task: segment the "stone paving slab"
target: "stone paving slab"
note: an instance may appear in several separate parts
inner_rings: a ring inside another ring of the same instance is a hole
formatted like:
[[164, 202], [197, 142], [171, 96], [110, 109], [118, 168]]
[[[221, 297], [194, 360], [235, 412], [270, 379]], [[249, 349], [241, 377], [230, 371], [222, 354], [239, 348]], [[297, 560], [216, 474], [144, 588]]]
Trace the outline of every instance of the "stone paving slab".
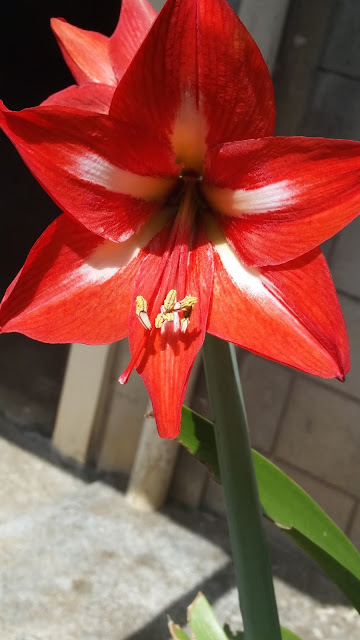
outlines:
[[[264, 452], [270, 451], [275, 437], [278, 424], [289, 389], [295, 374], [293, 369], [258, 356], [244, 349], [237, 349], [237, 355], [247, 412], [252, 445]], [[192, 409], [212, 420], [207, 393], [205, 376], [200, 374], [192, 403]]]
[[328, 38], [328, 44], [325, 51], [322, 62], [322, 66], [338, 73], [348, 75], [360, 80], [360, 5], [359, 0], [343, 0], [337, 4]]
[[337, 241], [337, 236], [333, 236], [326, 241], [321, 245], [321, 248], [328, 263], [331, 269], [334, 250], [335, 250], [335, 246]]
[[320, 60], [322, 52], [337, 0], [317, 0], [310, 4], [308, 0], [291, 0], [279, 58], [276, 63], [274, 80], [277, 111], [277, 120], [276, 131], [277, 135], [302, 135], [301, 127], [314, 84], [314, 76]]
[[358, 140], [360, 136], [360, 121], [359, 117], [360, 107], [360, 84], [357, 80], [326, 71], [318, 71], [314, 81], [315, 90], [311, 106], [307, 112], [302, 129], [302, 134], [308, 136], [315, 136]]
[[284, 416], [280, 435], [275, 452], [276, 456], [289, 463], [322, 479], [354, 496], [358, 496], [360, 492], [360, 468], [359, 464], [360, 434], [359, 424], [360, 418], [360, 408], [358, 403], [319, 384], [315, 384], [311, 379], [299, 376], [292, 390], [289, 401], [287, 410]]
[[353, 222], [343, 229], [337, 237], [332, 257], [331, 266], [331, 270], [336, 288], [341, 291], [359, 298], [360, 305], [360, 217], [357, 217]]
[[247, 353], [242, 363], [240, 370], [249, 425], [252, 446], [266, 453], [271, 451], [284, 405], [294, 374], [292, 369], [257, 356], [251, 353]]
[[360, 510], [359, 506], [358, 506], [351, 528], [350, 533], [350, 537], [354, 545], [356, 545], [359, 549], [360, 547]]
[[320, 481], [294, 467], [278, 461], [274, 459], [274, 463], [278, 466], [310, 495], [325, 511], [336, 523], [345, 532], [351, 519], [356, 501], [343, 492]]
[[[360, 400], [360, 386], [359, 382], [360, 378], [360, 300], [353, 299], [340, 294], [339, 299], [345, 320], [349, 337], [350, 348], [351, 368], [344, 383], [334, 379], [316, 379], [323, 385], [341, 394], [346, 394]], [[360, 406], [358, 403], [358, 411], [356, 421], [356, 427], [359, 428], [360, 420]], [[311, 376], [307, 376], [307, 379], [311, 380]]]

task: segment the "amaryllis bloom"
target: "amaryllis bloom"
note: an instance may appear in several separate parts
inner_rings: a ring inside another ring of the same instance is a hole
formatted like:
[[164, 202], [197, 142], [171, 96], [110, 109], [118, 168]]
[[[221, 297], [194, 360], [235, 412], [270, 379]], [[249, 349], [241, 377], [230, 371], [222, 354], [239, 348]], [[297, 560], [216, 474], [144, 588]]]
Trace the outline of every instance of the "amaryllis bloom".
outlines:
[[6, 292], [0, 311], [1, 331], [17, 331], [46, 342], [110, 343], [128, 335], [132, 360], [120, 380], [125, 383], [134, 366], [142, 377], [150, 394], [160, 435], [171, 439], [179, 433], [181, 407], [191, 368], [207, 331], [266, 357], [319, 376], [343, 378], [349, 367], [349, 351], [345, 325], [328, 268], [319, 245], [356, 216], [360, 206], [360, 143], [340, 140], [272, 137], [275, 113], [271, 78], [257, 46], [225, 0], [168, 0], [115, 90], [108, 115], [68, 107], [42, 106], [16, 113], [1, 108], [0, 124], [40, 183], [64, 211], [35, 244], [18, 276]]
[[108, 113], [112, 97], [116, 87], [143, 41], [156, 17], [156, 12], [147, 0], [122, 0], [119, 20], [115, 30], [111, 37], [95, 32], [84, 30], [70, 24], [61, 18], [53, 18], [50, 24], [56, 37], [65, 60], [77, 84], [71, 86], [52, 95], [43, 102], [44, 105], [54, 104], [86, 109], [101, 113]]

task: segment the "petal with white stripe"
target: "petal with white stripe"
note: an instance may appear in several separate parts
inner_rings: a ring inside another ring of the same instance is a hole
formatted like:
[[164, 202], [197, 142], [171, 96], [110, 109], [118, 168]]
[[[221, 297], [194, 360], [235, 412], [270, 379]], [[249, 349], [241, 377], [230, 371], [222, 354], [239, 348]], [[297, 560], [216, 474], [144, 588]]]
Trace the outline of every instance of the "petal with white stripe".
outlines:
[[[112, 116], [124, 121], [140, 123], [167, 139], [179, 139], [178, 130], [192, 140], [191, 145], [199, 145], [199, 149], [193, 148], [184, 162], [189, 169], [189, 161], [195, 158], [195, 165], [190, 168], [197, 170], [203, 154], [203, 135], [196, 139], [194, 125], [200, 122], [200, 128], [206, 135], [205, 144], [209, 147], [222, 142], [272, 134], [275, 114], [271, 78], [257, 46], [226, 0], [168, 0], [161, 11], [115, 92], [110, 111]], [[182, 148], [181, 157], [186, 151]]]
[[266, 214], [278, 211], [295, 203], [298, 195], [296, 188], [292, 186], [290, 180], [281, 180], [274, 183], [255, 188], [245, 189], [234, 189], [217, 187], [210, 184], [204, 186], [204, 192], [209, 202], [215, 210], [227, 216], [239, 218], [253, 215]]
[[174, 155], [170, 147], [149, 132], [123, 123], [114, 122], [108, 117], [74, 109], [57, 107], [41, 107], [18, 112], [0, 111], [0, 125], [14, 144], [31, 171], [59, 206], [94, 233], [113, 241], [123, 241], [137, 231], [153, 213], [161, 209], [165, 200], [175, 184], [174, 179], [178, 173]]
[[19, 332], [38, 340], [51, 343], [78, 342], [89, 344], [101, 344], [113, 342], [127, 336], [128, 320], [134, 279], [143, 259], [143, 249], [164, 224], [166, 217], [162, 214], [143, 227], [141, 233], [122, 243], [109, 242], [91, 233], [75, 221], [63, 214], [49, 226], [33, 247], [22, 269], [6, 293], [0, 307], [0, 324], [2, 332]]
[[325, 378], [337, 377], [342, 380], [350, 367], [347, 333], [334, 286], [325, 259], [320, 250], [315, 250], [299, 259], [278, 267], [258, 269], [244, 265], [229, 246], [217, 225], [212, 222], [208, 224], [208, 234], [214, 245], [214, 284], [207, 331], [265, 357]]
[[280, 264], [296, 258], [313, 249], [340, 230], [360, 213], [360, 142], [311, 138], [286, 138], [274, 137], [226, 144], [211, 149], [206, 158], [203, 185], [204, 194], [212, 208], [219, 214], [218, 219], [228, 240], [241, 258], [248, 264], [256, 266]]

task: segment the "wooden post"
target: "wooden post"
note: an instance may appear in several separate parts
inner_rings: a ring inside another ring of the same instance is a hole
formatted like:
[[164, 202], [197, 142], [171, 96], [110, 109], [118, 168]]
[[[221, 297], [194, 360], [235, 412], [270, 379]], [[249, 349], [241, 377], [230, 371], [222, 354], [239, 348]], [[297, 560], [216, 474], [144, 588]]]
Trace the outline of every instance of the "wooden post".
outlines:
[[101, 410], [106, 392], [106, 379], [112, 352], [112, 345], [108, 345], [93, 347], [85, 345], [74, 344], [71, 348], [60, 399], [55, 427], [52, 440], [55, 447], [62, 455], [81, 463], [87, 462], [97, 424], [97, 419]]
[[[136, 508], [148, 511], [158, 509], [165, 502], [172, 477], [180, 444], [175, 440], [167, 440], [159, 438], [154, 419], [144, 417], [141, 435], [131, 473], [126, 497], [129, 503]], [[202, 357], [198, 356], [191, 372], [185, 398], [185, 405], [190, 402], [196, 382]]]

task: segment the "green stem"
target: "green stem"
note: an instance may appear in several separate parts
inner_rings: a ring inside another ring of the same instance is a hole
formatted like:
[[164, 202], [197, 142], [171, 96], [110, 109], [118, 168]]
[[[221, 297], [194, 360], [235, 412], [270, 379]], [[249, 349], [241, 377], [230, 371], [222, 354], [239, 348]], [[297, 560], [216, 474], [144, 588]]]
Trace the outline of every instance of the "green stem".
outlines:
[[215, 434], [222, 482], [224, 489], [226, 508], [237, 584], [246, 640], [281, 640], [281, 634], [270, 565], [251, 451], [245, 410], [234, 346], [207, 334], [203, 351], [207, 383], [211, 406], [215, 423]]

